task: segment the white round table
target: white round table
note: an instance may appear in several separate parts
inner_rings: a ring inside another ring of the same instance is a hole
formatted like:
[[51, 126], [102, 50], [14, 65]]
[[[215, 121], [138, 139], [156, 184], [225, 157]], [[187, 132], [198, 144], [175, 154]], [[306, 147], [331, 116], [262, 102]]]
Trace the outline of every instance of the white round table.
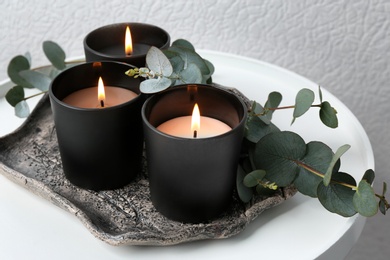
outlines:
[[[0, 259], [160, 259], [241, 259], [245, 256], [262, 259], [343, 259], [351, 249], [360, 235], [366, 219], [359, 216], [345, 218], [331, 213], [324, 209], [317, 200], [298, 194], [280, 205], [264, 212], [241, 233], [231, 238], [222, 240], [206, 240], [166, 247], [134, 246], [113, 247], [95, 238], [81, 223], [76, 217], [66, 212], [47, 201], [35, 195], [0, 175]], [[294, 131], [301, 135], [307, 142], [315, 140], [322, 141], [331, 147], [334, 151], [340, 146], [349, 143], [352, 147], [342, 158], [341, 170], [349, 173], [359, 181], [366, 169], [374, 169], [374, 161], [372, 149], [366, 133], [352, 112], [334, 96], [323, 88], [323, 100], [328, 100], [338, 110], [339, 126], [336, 130], [327, 128], [320, 122], [317, 109], [313, 109], [299, 119], [291, 127], [292, 110], [275, 111], [273, 122], [282, 129]], [[250, 98], [263, 104], [271, 91], [279, 91], [283, 96], [282, 105], [294, 105], [296, 93], [302, 88], [309, 88], [318, 94], [318, 85], [292, 72], [264, 62], [224, 53], [209, 51], [200, 51], [201, 56], [213, 62], [216, 70], [212, 80], [223, 85], [237, 88]], [[8, 105], [3, 97], [0, 97], [0, 137], [16, 129], [24, 121], [14, 116], [13, 108]], [[0, 81], [0, 88], [11, 85], [8, 80]], [[29, 102], [33, 107], [40, 98], [35, 98]]]

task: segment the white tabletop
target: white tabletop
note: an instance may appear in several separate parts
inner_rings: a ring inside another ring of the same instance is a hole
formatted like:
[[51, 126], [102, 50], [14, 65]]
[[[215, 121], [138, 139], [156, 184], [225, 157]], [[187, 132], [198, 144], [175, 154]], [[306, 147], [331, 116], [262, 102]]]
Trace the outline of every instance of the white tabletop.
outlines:
[[[366, 219], [359, 216], [346, 218], [327, 212], [317, 200], [298, 194], [280, 205], [263, 213], [242, 232], [234, 237], [223, 240], [207, 240], [167, 247], [123, 246], [117, 247], [111, 246], [95, 238], [76, 217], [35, 195], [0, 175], [0, 259], [127, 259], [131, 258], [142, 259], [235, 259], [245, 256], [251, 256], [263, 259], [344, 259], [359, 237]], [[274, 123], [282, 129], [294, 131], [301, 135], [307, 142], [316, 140], [324, 142], [335, 151], [340, 146], [347, 143], [353, 147], [342, 157], [341, 170], [349, 173], [359, 181], [366, 169], [374, 168], [374, 160], [371, 146], [367, 136], [357, 119], [337, 98], [323, 88], [323, 100], [328, 100], [338, 110], [339, 126], [336, 130], [327, 128], [320, 122], [317, 109], [314, 109], [291, 125], [292, 111], [275, 111], [274, 116]], [[296, 93], [302, 88], [310, 88], [317, 93], [318, 85], [294, 73], [273, 65], [255, 60], [223, 53], [208, 51], [200, 51], [201, 55], [212, 62], [216, 69], [213, 79], [217, 83], [238, 88], [248, 97], [264, 104], [270, 91], [279, 91], [284, 96], [282, 105], [293, 105]], [[24, 121], [15, 117], [12, 109], [6, 102], [4, 98], [0, 96], [0, 137], [16, 129]], [[0, 83], [0, 88], [10, 83], [6, 80]], [[39, 98], [30, 101], [33, 106]]]

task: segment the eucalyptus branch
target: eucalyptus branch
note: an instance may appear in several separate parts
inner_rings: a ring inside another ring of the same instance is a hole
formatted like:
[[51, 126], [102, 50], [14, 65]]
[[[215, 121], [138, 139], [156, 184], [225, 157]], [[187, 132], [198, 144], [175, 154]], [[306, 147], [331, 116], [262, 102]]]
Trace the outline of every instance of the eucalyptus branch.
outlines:
[[[279, 106], [283, 96], [277, 92], [270, 93], [264, 107], [254, 101], [248, 115], [245, 138], [250, 144], [242, 150], [246, 157], [240, 161], [249, 160], [249, 166], [240, 165], [242, 180], [237, 179], [237, 186], [238, 194], [245, 194], [241, 189], [259, 187], [258, 192], [262, 192], [263, 188], [272, 189], [293, 185], [303, 194], [318, 198], [327, 210], [347, 217], [359, 213], [365, 216], [371, 216], [376, 214], [378, 207], [376, 200], [379, 199], [379, 209], [384, 215], [390, 206], [385, 196], [387, 186], [384, 182], [382, 195], [375, 193], [371, 185], [374, 179], [374, 172], [370, 170], [366, 171], [365, 175], [358, 185], [352, 185], [357, 182], [348, 173], [338, 172], [334, 157], [341, 154], [334, 154], [328, 146], [319, 142], [311, 142], [306, 144], [300, 136], [292, 132], [282, 131], [271, 122], [273, 111], [293, 108], [293, 121], [304, 114], [311, 108], [318, 107], [321, 121], [328, 127], [334, 128], [338, 127], [337, 111], [326, 101], [322, 101], [322, 93], [319, 87], [320, 104], [314, 104], [314, 92], [309, 89], [302, 89], [297, 93], [294, 105], [286, 106]], [[152, 46], [146, 56], [146, 67], [130, 69], [124, 73], [132, 78], [143, 77], [140, 87], [141, 92], [151, 94], [179, 84], [194, 83], [210, 83], [214, 68], [212, 64], [198, 55], [190, 42], [181, 39], [176, 41], [166, 50], [162, 51]], [[29, 109], [26, 100], [46, 93], [53, 78], [68, 65], [76, 64], [84, 60], [65, 62], [65, 53], [56, 43], [47, 41], [43, 45], [44, 53], [53, 65], [30, 69], [29, 55], [13, 57], [8, 67], [9, 78], [17, 85], [10, 89], [6, 95], [6, 99], [15, 109], [16, 115], [20, 117], [28, 117]], [[24, 97], [24, 88], [31, 88], [32, 86], [42, 91], [28, 97]], [[315, 169], [323, 169], [323, 164], [328, 162], [337, 174], [332, 175], [333, 171], [325, 174]], [[38, 72], [50, 68], [45, 74]], [[302, 168], [307, 171], [298, 171], [297, 166]], [[241, 180], [245, 185], [239, 185]]]

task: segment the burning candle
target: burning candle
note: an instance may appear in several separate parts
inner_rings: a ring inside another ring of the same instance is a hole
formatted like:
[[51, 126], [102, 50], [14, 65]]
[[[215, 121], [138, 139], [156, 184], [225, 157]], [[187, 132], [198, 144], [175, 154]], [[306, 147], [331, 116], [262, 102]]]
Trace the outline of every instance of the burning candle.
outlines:
[[98, 86], [86, 88], [76, 91], [65, 97], [62, 101], [70, 105], [75, 107], [86, 108], [104, 108], [118, 105], [129, 101], [133, 99], [139, 95], [134, 92], [125, 88], [110, 86], [104, 86], [104, 83], [101, 77], [99, 77]]
[[158, 130], [164, 133], [174, 136], [186, 138], [203, 138], [212, 137], [218, 135], [223, 134], [233, 129], [225, 123], [219, 120], [209, 117], [204, 116], [200, 116], [199, 105], [195, 103], [193, 111], [192, 116], [185, 116], [174, 118], [163, 123], [157, 127]]
[[142, 116], [144, 127], [145, 142], [151, 200], [156, 209], [165, 216], [176, 221], [195, 223], [209, 221], [219, 216], [230, 204], [235, 184], [237, 168], [243, 137], [246, 118], [246, 106], [238, 97], [224, 90], [201, 84], [177, 86], [152, 96], [144, 104], [142, 110]]
[[113, 24], [98, 28], [87, 35], [84, 40], [84, 49], [87, 62], [92, 61], [103, 61], [105, 60], [125, 62], [133, 65], [137, 67], [143, 67], [145, 63], [146, 54], [151, 46], [154, 46], [161, 49], [165, 49], [169, 47], [170, 43], [170, 37], [168, 33], [162, 29], [153, 25], [138, 23], [120, 23], [118, 24]]
[[[136, 177], [142, 168], [143, 136], [142, 130], [141, 109], [144, 102], [144, 98], [139, 89], [140, 80], [128, 77], [123, 72], [131, 68], [129, 64], [114, 62], [91, 62], [77, 65], [63, 71], [52, 81], [49, 91], [50, 100], [63, 170], [66, 177], [72, 184], [85, 189], [100, 190], [114, 189], [123, 187]], [[100, 84], [96, 81], [100, 77], [106, 81], [100, 80]], [[111, 86], [104, 86], [105, 83]]]

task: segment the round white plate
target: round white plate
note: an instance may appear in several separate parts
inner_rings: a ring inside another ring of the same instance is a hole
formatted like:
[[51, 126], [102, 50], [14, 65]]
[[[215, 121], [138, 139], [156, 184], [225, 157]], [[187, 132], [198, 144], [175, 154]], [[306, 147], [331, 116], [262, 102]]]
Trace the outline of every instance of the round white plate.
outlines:
[[[263, 213], [241, 233], [229, 239], [221, 240], [207, 240], [167, 247], [145, 247], [135, 246], [113, 247], [97, 239], [73, 216], [6, 179], [0, 175], [0, 259], [43, 259], [47, 258], [64, 259], [74, 258], [104, 259], [240, 259], [247, 257], [266, 259], [341, 259], [345, 257], [358, 239], [365, 222], [365, 218], [357, 216], [350, 218], [344, 218], [326, 211], [317, 200], [298, 194], [282, 204]], [[324, 100], [328, 100], [338, 111], [339, 125], [337, 129], [329, 129], [320, 122], [317, 108], [313, 109], [299, 119], [291, 126], [292, 110], [274, 112], [274, 123], [282, 129], [294, 131], [301, 135], [307, 142], [317, 140], [327, 144], [335, 151], [339, 146], [349, 143], [352, 147], [342, 158], [341, 170], [349, 173], [359, 181], [367, 169], [374, 168], [373, 152], [368, 138], [361, 125], [351, 111], [332, 94], [322, 88]], [[216, 69], [213, 80], [223, 85], [234, 87], [242, 91], [246, 96], [263, 104], [271, 91], [279, 91], [283, 96], [282, 105], [293, 105], [297, 91], [303, 88], [309, 88], [318, 93], [318, 85], [292, 72], [264, 62], [224, 53], [209, 51], [200, 51], [201, 55], [213, 63]], [[13, 109], [6, 102], [4, 98], [0, 98], [0, 137], [16, 129], [24, 121], [14, 116]], [[0, 88], [11, 85], [7, 79], [0, 83]], [[32, 107], [39, 98], [29, 101]]]

